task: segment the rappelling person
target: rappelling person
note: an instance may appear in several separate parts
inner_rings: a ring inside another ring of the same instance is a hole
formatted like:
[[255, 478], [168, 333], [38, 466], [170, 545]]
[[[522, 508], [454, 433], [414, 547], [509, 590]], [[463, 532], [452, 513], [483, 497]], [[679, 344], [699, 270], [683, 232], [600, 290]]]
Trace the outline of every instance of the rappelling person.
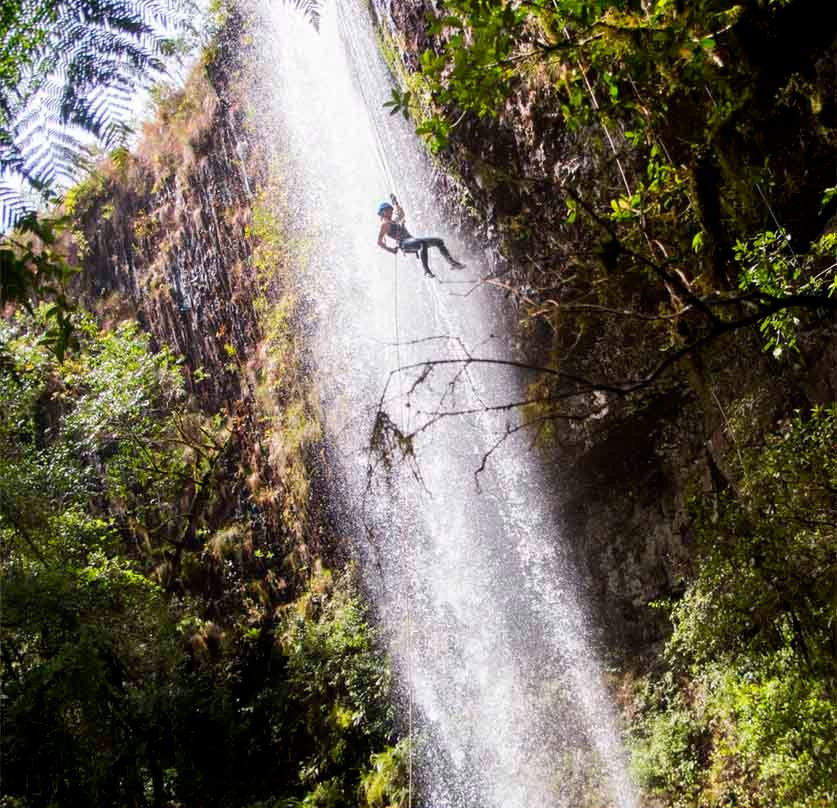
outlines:
[[[430, 247], [437, 247], [452, 268], [460, 269], [465, 266], [451, 256], [442, 239], [437, 237], [427, 237], [413, 238], [404, 224], [405, 214], [395, 195], [391, 193], [390, 198], [391, 202], [383, 201], [378, 208], [378, 215], [382, 220], [377, 243], [382, 248], [394, 254], [400, 249], [405, 253], [417, 255], [421, 260], [426, 276], [435, 277], [429, 268], [428, 257], [428, 251]], [[386, 244], [384, 238], [389, 238], [396, 242], [397, 246], [391, 247]]]

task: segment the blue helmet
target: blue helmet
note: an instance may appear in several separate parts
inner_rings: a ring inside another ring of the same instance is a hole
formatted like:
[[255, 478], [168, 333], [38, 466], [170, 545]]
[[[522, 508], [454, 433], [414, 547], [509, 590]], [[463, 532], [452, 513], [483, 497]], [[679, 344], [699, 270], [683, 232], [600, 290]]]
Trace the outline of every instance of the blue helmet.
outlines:
[[380, 217], [386, 209], [393, 209], [393, 205], [389, 202], [385, 201], [380, 203], [377, 210], [377, 213]]

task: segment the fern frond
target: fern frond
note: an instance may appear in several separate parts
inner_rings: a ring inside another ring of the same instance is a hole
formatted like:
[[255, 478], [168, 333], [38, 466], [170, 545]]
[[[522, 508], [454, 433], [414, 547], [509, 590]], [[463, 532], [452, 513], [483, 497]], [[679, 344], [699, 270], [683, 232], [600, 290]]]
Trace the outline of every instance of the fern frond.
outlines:
[[23, 196], [20, 189], [12, 186], [7, 183], [0, 183], [0, 230], [5, 231], [9, 229], [18, 221], [28, 214], [32, 213], [32, 209]]
[[[0, 50], [17, 29], [27, 32], [24, 49], [18, 50], [11, 71], [0, 72], [0, 175], [16, 175], [36, 190], [42, 191], [60, 179], [71, 181], [90, 154], [73, 129], [89, 132], [108, 150], [126, 143], [130, 130], [131, 102], [138, 86], [150, 84], [164, 73], [164, 56], [170, 49], [170, 40], [164, 32], [173, 28], [182, 0], [21, 0], [8, 13], [0, 12]], [[0, 194], [0, 227], [7, 228], [23, 210], [13, 193]]]
[[302, 13], [316, 30], [319, 31], [319, 27], [322, 5], [321, 0], [285, 0], [285, 2], [292, 6]]

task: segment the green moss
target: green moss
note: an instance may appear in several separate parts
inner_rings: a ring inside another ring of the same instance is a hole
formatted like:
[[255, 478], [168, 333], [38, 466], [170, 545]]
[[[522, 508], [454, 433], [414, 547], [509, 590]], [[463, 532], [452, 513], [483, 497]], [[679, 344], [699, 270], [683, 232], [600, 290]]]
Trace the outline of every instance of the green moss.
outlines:
[[76, 219], [80, 219], [95, 205], [101, 202], [108, 192], [108, 184], [105, 174], [99, 171], [93, 171], [83, 180], [68, 190], [64, 195], [63, 206], [67, 215]]

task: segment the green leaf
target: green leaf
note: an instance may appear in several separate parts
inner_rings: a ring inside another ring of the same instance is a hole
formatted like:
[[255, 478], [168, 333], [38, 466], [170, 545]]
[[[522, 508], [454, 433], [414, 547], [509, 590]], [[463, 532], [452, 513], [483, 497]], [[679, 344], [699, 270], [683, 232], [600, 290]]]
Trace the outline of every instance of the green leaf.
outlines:
[[820, 204], [820, 211], [822, 212], [825, 208], [833, 199], [837, 198], [837, 186], [831, 186], [833, 187], [826, 188], [823, 194]]
[[695, 253], [699, 253], [703, 249], [704, 243], [704, 235], [703, 231], [696, 233], [691, 242], [692, 249]]

